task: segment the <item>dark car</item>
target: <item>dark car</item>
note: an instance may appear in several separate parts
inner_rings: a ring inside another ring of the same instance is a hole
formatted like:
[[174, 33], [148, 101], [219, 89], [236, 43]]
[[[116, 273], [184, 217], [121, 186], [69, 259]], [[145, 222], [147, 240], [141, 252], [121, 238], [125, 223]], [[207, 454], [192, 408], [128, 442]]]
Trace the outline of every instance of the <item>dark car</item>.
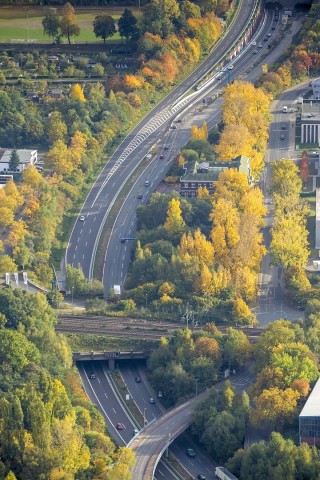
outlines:
[[282, 135], [280, 135], [280, 139], [283, 140], [285, 139], [285, 137], [282, 133]]
[[121, 423], [117, 423], [116, 428], [119, 430], [123, 430], [124, 429], [124, 425]]
[[167, 146], [166, 144], [163, 149], [166, 150], [170, 149], [169, 148], [168, 144]]
[[95, 379], [96, 377], [96, 375], [94, 373], [90, 373], [90, 379]]
[[171, 127], [169, 128], [173, 129], [177, 129], [177, 126], [175, 125], [171, 125]]
[[143, 197], [143, 195], [142, 194], [138, 194], [137, 198], [140, 199], [144, 198]]
[[202, 474], [198, 474], [197, 478], [200, 480], [206, 480], [206, 477]]
[[149, 399], [149, 403], [152, 404], [156, 403], [155, 402], [154, 398], [150, 397]]
[[126, 238], [121, 238], [121, 243], [123, 243], [124, 244], [126, 240], [124, 239]]
[[286, 125], [282, 124], [281, 128], [282, 130], [286, 130]]
[[162, 159], [164, 159], [164, 154], [160, 154], [159, 158]]
[[193, 450], [195, 449], [189, 448], [186, 451], [187, 456], [191, 457], [189, 458], [194, 458], [196, 455], [195, 451]]
[[140, 377], [136, 377], [135, 379], [136, 383], [141, 383], [141, 378]]

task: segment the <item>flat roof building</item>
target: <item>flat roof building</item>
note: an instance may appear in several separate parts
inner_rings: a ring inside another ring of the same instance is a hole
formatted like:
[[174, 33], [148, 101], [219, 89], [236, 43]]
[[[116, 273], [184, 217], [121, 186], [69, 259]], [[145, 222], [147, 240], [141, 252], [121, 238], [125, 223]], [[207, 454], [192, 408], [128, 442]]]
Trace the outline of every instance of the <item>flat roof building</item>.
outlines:
[[17, 149], [17, 153], [20, 160], [19, 164], [13, 172], [9, 167], [11, 154], [13, 150], [11, 149], [0, 148], [0, 173], [3, 174], [21, 173], [26, 167], [34, 165], [37, 161], [37, 150]]
[[320, 378], [319, 378], [308, 398], [299, 416], [299, 431], [300, 443], [306, 443], [310, 445], [320, 445]]

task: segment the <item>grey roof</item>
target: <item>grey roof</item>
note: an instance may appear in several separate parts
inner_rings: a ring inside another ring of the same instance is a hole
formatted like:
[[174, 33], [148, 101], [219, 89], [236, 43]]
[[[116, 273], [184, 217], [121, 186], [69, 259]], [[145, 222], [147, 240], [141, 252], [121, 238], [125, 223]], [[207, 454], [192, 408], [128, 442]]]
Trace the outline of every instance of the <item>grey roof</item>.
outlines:
[[317, 382], [307, 400], [298, 418], [303, 417], [320, 417], [320, 377]]
[[[17, 149], [17, 152], [19, 156], [21, 165], [22, 164], [29, 163], [32, 156], [35, 154], [36, 150], [21, 149]], [[0, 163], [9, 163], [12, 151], [12, 149], [0, 149]]]

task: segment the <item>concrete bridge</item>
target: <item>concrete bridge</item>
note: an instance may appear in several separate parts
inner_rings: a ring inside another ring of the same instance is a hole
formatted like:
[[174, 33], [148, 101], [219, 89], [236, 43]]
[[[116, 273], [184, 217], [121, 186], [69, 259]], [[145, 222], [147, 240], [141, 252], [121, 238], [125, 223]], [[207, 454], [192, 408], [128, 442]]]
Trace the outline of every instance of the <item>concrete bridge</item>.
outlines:
[[116, 362], [124, 360], [145, 360], [148, 367], [149, 358], [152, 350], [138, 351], [139, 352], [131, 351], [125, 352], [118, 351], [106, 352], [99, 352], [77, 353], [73, 353], [73, 362], [74, 364], [79, 361], [83, 362], [90, 361], [107, 361], [109, 370], [112, 371], [115, 369]]

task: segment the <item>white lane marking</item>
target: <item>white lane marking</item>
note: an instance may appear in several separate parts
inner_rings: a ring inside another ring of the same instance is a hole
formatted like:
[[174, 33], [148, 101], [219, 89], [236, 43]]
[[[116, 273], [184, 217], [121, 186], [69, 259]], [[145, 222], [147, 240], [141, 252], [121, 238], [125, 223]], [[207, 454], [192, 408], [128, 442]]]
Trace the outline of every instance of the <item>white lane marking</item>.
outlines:
[[99, 208], [99, 211], [102, 207], [102, 203]]
[[105, 396], [108, 400], [108, 397], [106, 393], [104, 393]]
[[97, 376], [98, 383], [101, 383], [99, 378]]
[[96, 221], [96, 217], [95, 216], [93, 221], [95, 222]]
[[85, 245], [87, 247], [88, 242], [86, 240]]
[[76, 251], [78, 246], [76, 244], [75, 251]]
[[89, 233], [90, 235], [92, 230], [90, 228]]
[[115, 409], [113, 407], [112, 409], [116, 415], [116, 413], [117, 413]]
[[73, 256], [73, 259], [75, 259], [75, 253]]
[[122, 270], [124, 266], [124, 265], [122, 262]]

